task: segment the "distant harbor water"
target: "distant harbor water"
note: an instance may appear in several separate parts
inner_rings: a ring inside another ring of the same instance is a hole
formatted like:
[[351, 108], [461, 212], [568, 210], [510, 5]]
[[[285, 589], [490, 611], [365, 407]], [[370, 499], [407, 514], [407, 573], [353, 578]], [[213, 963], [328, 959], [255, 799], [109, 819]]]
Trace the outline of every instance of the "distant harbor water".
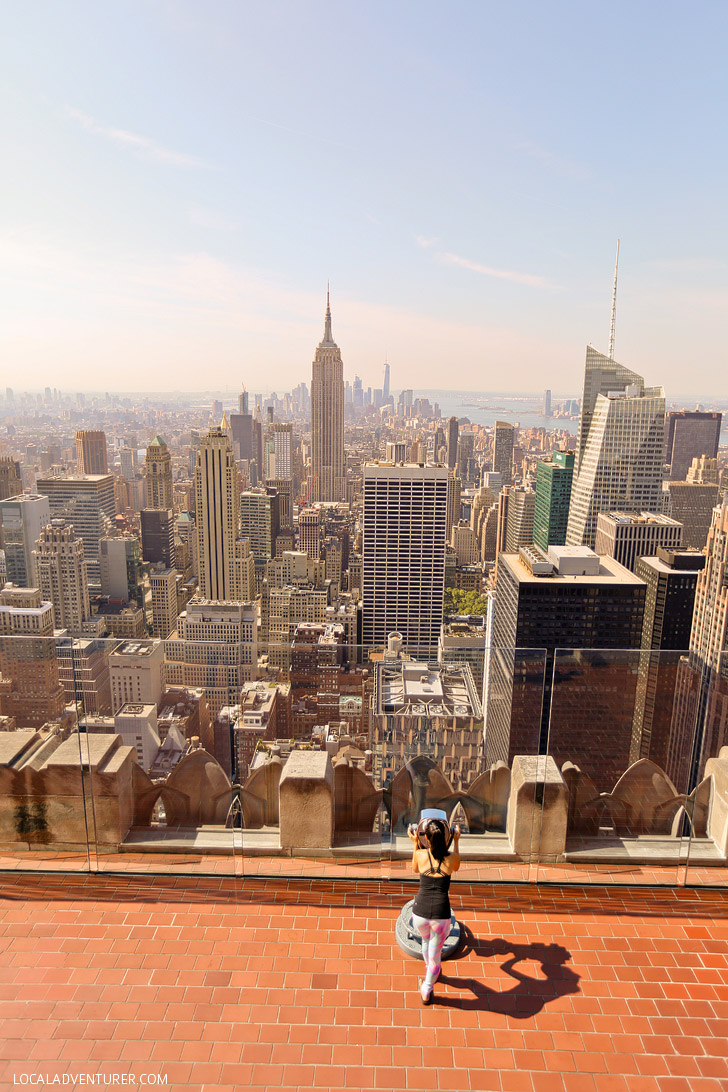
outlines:
[[[443, 417], [456, 416], [460, 418], [466, 417], [476, 424], [492, 426], [498, 419], [519, 424], [520, 428], [542, 427], [550, 430], [563, 428], [576, 435], [578, 431], [578, 418], [560, 417], [545, 417], [541, 411], [543, 406], [543, 397], [535, 395], [504, 394], [488, 392], [469, 392], [438, 390], [416, 390], [413, 396], [428, 398], [432, 404], [439, 403]], [[722, 428], [720, 441], [721, 445], [728, 445], [728, 410], [719, 406], [723, 414]], [[580, 392], [574, 395], [552, 395], [552, 407], [569, 399], [582, 397]], [[717, 407], [705, 403], [705, 409], [712, 409]], [[694, 401], [691, 406], [688, 402], [685, 408], [695, 408]]]
[[[542, 398], [525, 395], [508, 395], [486, 392], [465, 392], [438, 390], [415, 391], [415, 397], [428, 398], [432, 404], [439, 403], [443, 417], [456, 416], [460, 418], [466, 417], [475, 424], [491, 426], [500, 419], [518, 425], [524, 429], [539, 427], [549, 429], [566, 429], [576, 435], [579, 419], [566, 417], [545, 417], [542, 412]], [[552, 405], [566, 399], [552, 398]]]

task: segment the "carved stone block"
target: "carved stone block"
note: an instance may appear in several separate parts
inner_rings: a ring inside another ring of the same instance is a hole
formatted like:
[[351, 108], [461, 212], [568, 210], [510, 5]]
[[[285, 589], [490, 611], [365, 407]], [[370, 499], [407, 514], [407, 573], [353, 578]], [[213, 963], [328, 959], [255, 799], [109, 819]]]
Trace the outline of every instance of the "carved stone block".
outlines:
[[708, 835], [713, 841], [724, 858], [728, 857], [728, 748], [722, 747], [720, 753], [720, 757], [710, 759], [706, 762], [705, 771], [706, 777], [712, 777], [713, 792], [710, 804], [708, 823]]
[[566, 784], [552, 756], [515, 756], [513, 760], [508, 816], [508, 833], [513, 851], [525, 860], [537, 859], [552, 860], [560, 858], [565, 852], [568, 811], [568, 793]]
[[333, 767], [327, 751], [292, 751], [286, 763], [280, 780], [279, 791], [280, 825], [280, 844], [283, 849], [329, 849], [333, 844], [334, 819]]

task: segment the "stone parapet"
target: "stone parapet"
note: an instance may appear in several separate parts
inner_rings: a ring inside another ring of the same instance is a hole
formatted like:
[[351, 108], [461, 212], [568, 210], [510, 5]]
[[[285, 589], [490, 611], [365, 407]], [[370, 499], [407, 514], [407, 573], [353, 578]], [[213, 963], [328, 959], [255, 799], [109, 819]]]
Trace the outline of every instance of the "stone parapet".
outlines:
[[728, 859], [728, 747], [722, 747], [717, 758], [708, 759], [705, 769], [706, 778], [712, 778], [712, 792], [709, 809], [708, 822], [708, 834], [723, 857]]
[[566, 784], [552, 756], [548, 755], [530, 756], [514, 756], [511, 774], [511, 788], [508, 808], [507, 831], [513, 852], [525, 860], [555, 861], [562, 858], [565, 852], [568, 814], [568, 792]]
[[280, 779], [279, 791], [280, 811], [280, 848], [295, 850], [328, 849], [333, 845], [334, 823], [334, 773], [330, 755], [325, 751], [301, 751], [293, 751], [287, 761]]
[[510, 769], [502, 762], [477, 775], [466, 790], [456, 790], [432, 758], [418, 754], [381, 788], [355, 763], [357, 751], [346, 746], [333, 764], [329, 751], [272, 746], [267, 760], [257, 764], [243, 786], [232, 786], [223, 768], [197, 741], [167, 777], [151, 778], [137, 762], [136, 751], [115, 735], [101, 733], [18, 730], [0, 732], [0, 848], [19, 852], [47, 848], [85, 852], [90, 844], [109, 854], [125, 850], [127, 841], [157, 849], [174, 844], [195, 853], [201, 837], [230, 833], [229, 852], [233, 852], [234, 829], [244, 828], [245, 855], [264, 845], [267, 853], [326, 856], [348, 846], [353, 856], [372, 857], [386, 844], [396, 857], [408, 854], [407, 827], [426, 808], [440, 808], [465, 830], [461, 851], [471, 860], [497, 859], [584, 864], [590, 861], [683, 861], [690, 827], [690, 864], [721, 866], [728, 860], [728, 747], [706, 763], [705, 779], [688, 795], [678, 793], [664, 771], [646, 758], [630, 764], [609, 793], [599, 792], [587, 774], [568, 761], [560, 772], [552, 756], [517, 755]]
[[119, 736], [74, 734], [64, 741], [35, 732], [7, 732], [0, 744], [0, 844], [86, 849], [87, 839], [107, 849], [118, 849], [132, 825], [133, 807], [132, 772], [137, 760], [133, 749], [123, 744]]

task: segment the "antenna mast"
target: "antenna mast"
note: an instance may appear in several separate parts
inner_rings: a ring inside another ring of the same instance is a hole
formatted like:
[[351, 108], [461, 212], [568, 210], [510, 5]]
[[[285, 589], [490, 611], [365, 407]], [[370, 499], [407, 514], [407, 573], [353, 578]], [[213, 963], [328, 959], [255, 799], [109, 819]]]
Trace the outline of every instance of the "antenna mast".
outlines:
[[612, 361], [614, 357], [616, 317], [617, 285], [619, 252], [620, 241], [618, 239], [617, 246], [613, 289], [611, 318], [609, 342], [609, 357]]

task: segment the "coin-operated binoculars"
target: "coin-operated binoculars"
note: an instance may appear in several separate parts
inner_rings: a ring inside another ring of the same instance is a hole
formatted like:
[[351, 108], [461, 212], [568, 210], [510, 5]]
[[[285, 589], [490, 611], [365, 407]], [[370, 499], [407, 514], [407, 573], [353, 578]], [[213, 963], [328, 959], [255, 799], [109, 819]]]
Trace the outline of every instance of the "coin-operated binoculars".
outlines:
[[[423, 960], [422, 939], [412, 922], [414, 899], [410, 899], [403, 907], [396, 922], [395, 934], [398, 945], [407, 954], [414, 958]], [[425, 829], [430, 819], [437, 819], [445, 823], [448, 848], [452, 840], [452, 835], [445, 811], [431, 808], [421, 810], [419, 820], [416, 826], [417, 844], [419, 848], [427, 848]], [[462, 928], [452, 912], [450, 932], [442, 949], [440, 957], [443, 961], [454, 957], [462, 941]]]

